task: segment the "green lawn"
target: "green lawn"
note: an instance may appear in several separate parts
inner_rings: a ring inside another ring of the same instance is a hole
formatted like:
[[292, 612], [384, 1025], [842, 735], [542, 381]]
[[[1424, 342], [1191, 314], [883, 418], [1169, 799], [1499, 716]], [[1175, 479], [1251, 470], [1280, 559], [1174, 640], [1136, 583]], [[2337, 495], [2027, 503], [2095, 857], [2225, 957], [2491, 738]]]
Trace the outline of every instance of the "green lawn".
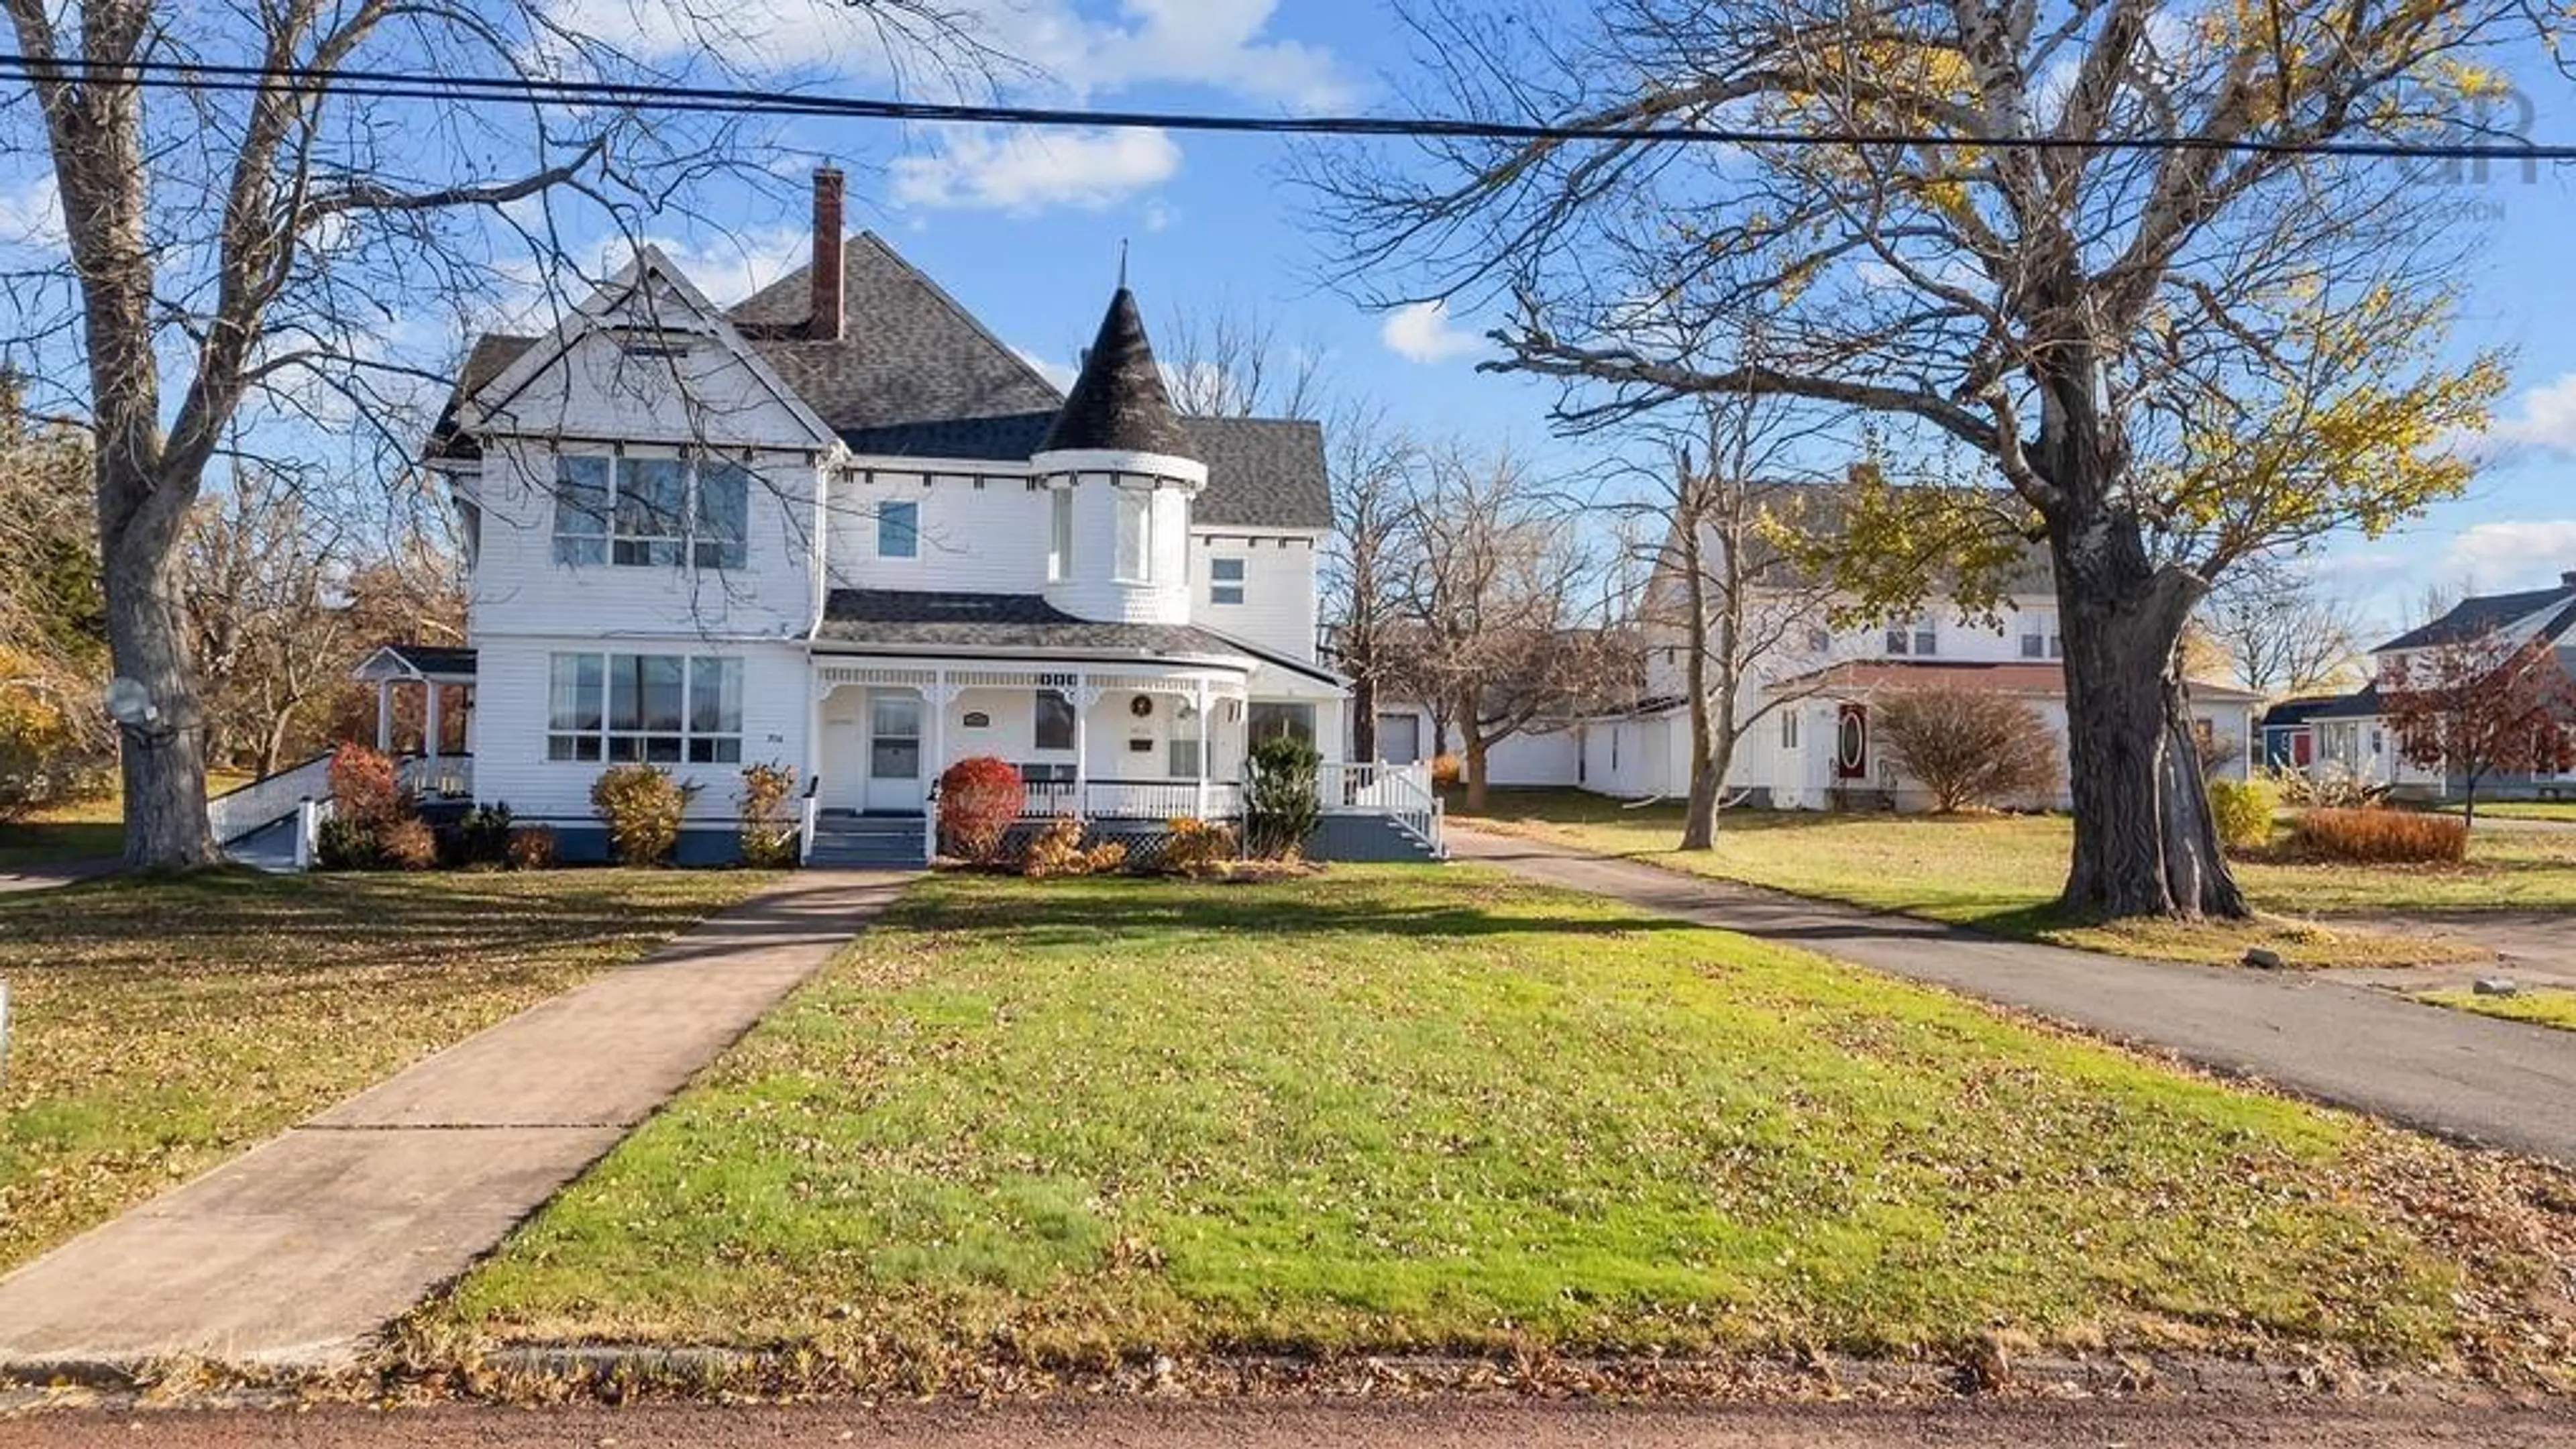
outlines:
[[1795, 1351], [1945, 1354], [1996, 1330], [2061, 1347], [2314, 1345], [2417, 1361], [2532, 1331], [2531, 1355], [2572, 1363], [2564, 1300], [2576, 1212], [2566, 1181], [2302, 1105], [2216, 1084], [1857, 969], [1463, 867], [1346, 867], [1271, 886], [946, 877], [925, 882], [706, 1074], [407, 1328], [404, 1348], [424, 1362], [467, 1362], [504, 1343], [580, 1341], [771, 1348], [812, 1384], [930, 1389], [1029, 1364], [1083, 1370], [1149, 1355]]
[[[41, 813], [24, 821], [0, 824], [0, 871], [24, 867], [120, 857], [124, 847], [121, 800], [113, 795]], [[208, 778], [209, 795], [221, 794], [249, 781], [251, 776], [237, 772], [211, 771]]]
[[[2492, 801], [2481, 799], [2476, 806], [2477, 818], [2529, 820], [2553, 822], [2576, 822], [2576, 801], [2502, 800]], [[2460, 813], [2460, 806], [2442, 806], [2448, 813]]]
[[2481, 995], [2465, 988], [2418, 993], [2416, 999], [2445, 1007], [2576, 1031], [2576, 989], [2527, 989], [2512, 996]]
[[1570, 791], [1496, 791], [1481, 819], [1453, 807], [1460, 819], [1682, 870], [1968, 925], [1998, 933], [2144, 957], [2234, 963], [2249, 946], [2270, 946], [2296, 966], [2378, 965], [2477, 958], [2466, 943], [2334, 923], [2338, 913], [2464, 912], [2576, 907], [2576, 832], [2496, 831], [2476, 835], [2469, 863], [2458, 867], [2326, 865], [2240, 860], [2236, 873], [2264, 918], [2252, 924], [2076, 924], [2050, 909], [2065, 876], [2072, 826], [2065, 816], [2002, 815], [1954, 817], [1860, 813], [1729, 811], [1722, 816], [1718, 845], [1708, 854], [1676, 852], [1682, 810], [1675, 804], [1629, 810], [1614, 800]]
[[140, 883], [112, 879], [0, 899], [0, 978], [9, 985], [13, 1031], [0, 1096], [0, 1270], [222, 1160], [350, 1093], [607, 965], [631, 958], [758, 885], [757, 874], [601, 871], [519, 874], [271, 877], [240, 870]]

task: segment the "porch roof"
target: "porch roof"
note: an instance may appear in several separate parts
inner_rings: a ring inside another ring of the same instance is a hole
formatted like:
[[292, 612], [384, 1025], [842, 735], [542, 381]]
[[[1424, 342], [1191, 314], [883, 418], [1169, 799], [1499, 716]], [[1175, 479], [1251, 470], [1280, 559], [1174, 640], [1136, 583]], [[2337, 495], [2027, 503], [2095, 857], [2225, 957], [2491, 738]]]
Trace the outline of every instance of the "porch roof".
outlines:
[[824, 617], [814, 632], [815, 643], [908, 653], [964, 652], [980, 655], [1019, 653], [1050, 660], [1146, 664], [1210, 664], [1247, 673], [1259, 664], [1270, 664], [1336, 685], [1341, 681], [1321, 668], [1198, 626], [1089, 621], [1064, 613], [1036, 595], [942, 591], [835, 589], [828, 593]]
[[382, 645], [353, 668], [351, 678], [362, 681], [411, 680], [444, 684], [473, 684], [477, 678], [477, 655], [474, 649], [399, 643]]

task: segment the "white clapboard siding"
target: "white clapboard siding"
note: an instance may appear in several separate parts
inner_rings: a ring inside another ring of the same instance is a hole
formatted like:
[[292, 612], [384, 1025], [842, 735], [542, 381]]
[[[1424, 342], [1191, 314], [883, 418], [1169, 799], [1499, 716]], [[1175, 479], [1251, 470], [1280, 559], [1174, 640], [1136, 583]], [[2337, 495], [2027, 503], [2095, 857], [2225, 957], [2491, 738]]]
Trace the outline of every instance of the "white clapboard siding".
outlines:
[[[550, 762], [546, 757], [551, 656], [558, 652], [669, 653], [744, 659], [743, 764], [773, 761], [804, 770], [810, 692], [807, 663], [802, 647], [788, 644], [718, 644], [688, 637], [603, 639], [560, 635], [490, 638], [478, 643], [475, 727], [475, 792], [481, 802], [505, 802], [520, 816], [587, 820], [593, 815], [588, 793], [604, 762]], [[701, 765], [671, 765], [676, 777], [703, 786], [689, 813], [696, 819], [730, 819], [738, 814], [739, 764]]]

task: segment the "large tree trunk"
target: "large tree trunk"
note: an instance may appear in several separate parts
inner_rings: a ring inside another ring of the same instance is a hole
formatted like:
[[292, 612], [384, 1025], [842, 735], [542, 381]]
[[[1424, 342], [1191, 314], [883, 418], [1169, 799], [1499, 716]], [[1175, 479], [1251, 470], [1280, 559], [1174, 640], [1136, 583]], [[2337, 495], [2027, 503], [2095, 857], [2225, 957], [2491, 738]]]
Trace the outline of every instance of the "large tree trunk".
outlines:
[[[159, 715], [146, 726], [125, 730], [121, 757], [127, 866], [139, 869], [181, 869], [214, 864], [221, 858], [210, 829], [206, 804], [203, 716], [177, 606], [176, 550], [158, 511], [148, 505], [121, 530], [102, 529], [105, 604], [115, 671], [142, 684]], [[118, 461], [113, 451], [101, 451], [102, 497], [129, 496], [143, 485], [103, 476]]]
[[2153, 569], [2136, 550], [2119, 547], [2116, 524], [2106, 520], [2086, 529], [2053, 523], [2063, 641], [2074, 839], [2071, 866], [2060, 905], [2088, 920], [2132, 916], [2245, 916], [2248, 909], [2221, 852], [2191, 727], [2187, 691], [2178, 673], [2177, 645], [2198, 594], [2185, 575]]

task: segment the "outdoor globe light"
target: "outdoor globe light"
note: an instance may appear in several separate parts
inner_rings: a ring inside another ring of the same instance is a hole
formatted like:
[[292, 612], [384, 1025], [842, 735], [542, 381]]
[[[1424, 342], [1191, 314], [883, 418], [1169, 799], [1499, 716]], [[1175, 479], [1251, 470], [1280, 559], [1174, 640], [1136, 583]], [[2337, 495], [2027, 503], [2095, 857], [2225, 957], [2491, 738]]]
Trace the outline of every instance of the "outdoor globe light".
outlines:
[[159, 718], [160, 710], [152, 702], [148, 689], [136, 679], [121, 675], [112, 679], [106, 687], [104, 701], [105, 710], [114, 721], [130, 728], [139, 728], [149, 725]]

